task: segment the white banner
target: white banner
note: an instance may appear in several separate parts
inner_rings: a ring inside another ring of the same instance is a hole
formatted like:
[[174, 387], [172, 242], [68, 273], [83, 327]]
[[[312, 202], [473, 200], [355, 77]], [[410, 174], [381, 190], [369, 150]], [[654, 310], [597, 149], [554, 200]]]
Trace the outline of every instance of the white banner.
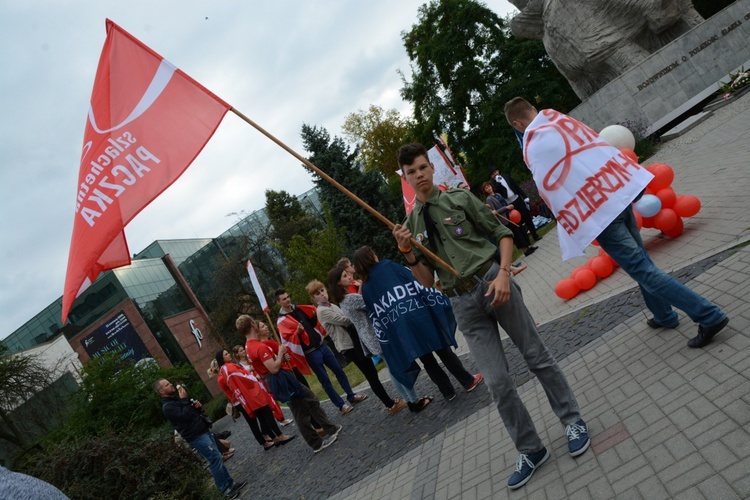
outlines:
[[461, 168], [453, 165], [450, 159], [445, 156], [438, 146], [435, 146], [428, 151], [428, 159], [433, 164], [435, 169], [433, 179], [433, 183], [437, 186], [443, 188], [456, 188], [460, 182], [468, 183]]
[[541, 111], [527, 128], [524, 135], [524, 160], [530, 169], [541, 196], [551, 210], [555, 213], [558, 224], [558, 233], [563, 261], [583, 255], [584, 250], [627, 206], [643, 190], [653, 177], [651, 173], [600, 138], [597, 133], [579, 121], [551, 109]]
[[267, 301], [257, 277], [250, 259], [248, 259], [247, 264], [247, 270], [256, 295], [258, 298], [262, 309], [264, 313], [269, 311], [269, 307]]

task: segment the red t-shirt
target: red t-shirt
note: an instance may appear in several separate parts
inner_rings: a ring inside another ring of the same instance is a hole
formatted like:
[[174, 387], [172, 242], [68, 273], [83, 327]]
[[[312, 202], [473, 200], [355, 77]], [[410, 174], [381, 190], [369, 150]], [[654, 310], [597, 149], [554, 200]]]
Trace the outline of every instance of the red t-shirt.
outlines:
[[262, 341], [249, 339], [246, 343], [245, 349], [249, 360], [258, 374], [264, 377], [270, 372], [265, 365], [266, 360], [272, 360], [276, 358], [276, 356], [271, 348]]
[[264, 344], [268, 346], [272, 350], [274, 354], [278, 354], [279, 350], [279, 345], [276, 341], [269, 339], [266, 340], [261, 342]]

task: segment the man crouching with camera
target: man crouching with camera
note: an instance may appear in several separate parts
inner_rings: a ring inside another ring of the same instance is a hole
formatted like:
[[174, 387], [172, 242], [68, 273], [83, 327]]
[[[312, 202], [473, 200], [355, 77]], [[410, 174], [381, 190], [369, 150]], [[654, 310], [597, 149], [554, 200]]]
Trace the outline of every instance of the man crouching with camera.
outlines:
[[237, 482], [231, 477], [222, 460], [222, 456], [210, 431], [211, 421], [203, 412], [200, 402], [189, 398], [186, 389], [182, 386], [175, 387], [172, 383], [165, 379], [160, 379], [154, 383], [153, 389], [162, 397], [162, 409], [163, 413], [183, 439], [209, 462], [209, 466], [214, 478], [215, 484], [224, 497], [233, 499], [239, 496], [239, 492], [246, 482]]

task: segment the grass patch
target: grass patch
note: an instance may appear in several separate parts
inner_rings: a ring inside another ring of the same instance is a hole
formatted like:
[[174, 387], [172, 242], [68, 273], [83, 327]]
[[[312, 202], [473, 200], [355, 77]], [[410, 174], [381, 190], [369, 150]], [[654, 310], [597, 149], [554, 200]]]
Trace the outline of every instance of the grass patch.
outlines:
[[642, 163], [652, 156], [656, 152], [658, 144], [651, 136], [643, 138], [636, 140], [635, 151], [638, 157], [639, 163]]

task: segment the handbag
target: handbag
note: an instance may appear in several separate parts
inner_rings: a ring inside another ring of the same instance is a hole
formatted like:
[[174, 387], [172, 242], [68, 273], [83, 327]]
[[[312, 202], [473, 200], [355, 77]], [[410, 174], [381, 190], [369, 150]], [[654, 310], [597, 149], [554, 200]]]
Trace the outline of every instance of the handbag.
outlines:
[[292, 373], [287, 370], [281, 369], [275, 374], [270, 373], [266, 376], [272, 392], [277, 401], [287, 403], [293, 399], [299, 399], [303, 398], [303, 390], [300, 384]]
[[235, 421], [239, 418], [240, 414], [237, 406], [234, 405], [230, 402], [228, 402], [225, 410], [227, 415], [229, 416]]

